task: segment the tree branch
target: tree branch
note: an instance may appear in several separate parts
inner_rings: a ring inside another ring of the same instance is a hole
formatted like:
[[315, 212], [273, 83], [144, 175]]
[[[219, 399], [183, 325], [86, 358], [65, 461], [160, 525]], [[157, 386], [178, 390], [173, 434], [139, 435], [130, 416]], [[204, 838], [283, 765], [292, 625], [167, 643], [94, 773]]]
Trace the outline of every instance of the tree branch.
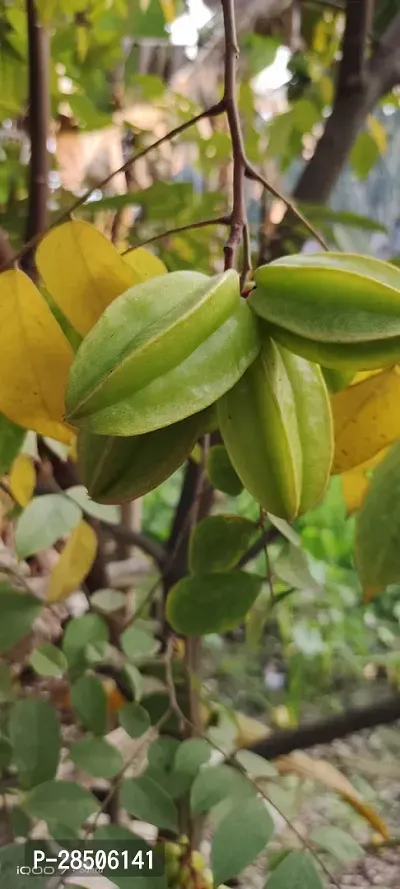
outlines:
[[[247, 224], [247, 219], [244, 186], [245, 154], [243, 138], [238, 108], [236, 76], [239, 51], [237, 39], [234, 4], [234, 0], [221, 0], [222, 4], [225, 39], [224, 104], [232, 143], [233, 163], [233, 204], [229, 236], [224, 248], [225, 258], [225, 269], [231, 269], [234, 265], [236, 252], [241, 240], [244, 229]], [[249, 266], [242, 271], [245, 278], [250, 266], [250, 257], [245, 257], [245, 263]]]
[[246, 165], [246, 174], [247, 178], [257, 181], [275, 197], [282, 201], [290, 212], [298, 219], [302, 222], [305, 227], [325, 250], [328, 250], [328, 246], [323, 238], [292, 201], [288, 199], [272, 186], [264, 178], [264, 177], [247, 162]]
[[378, 89], [378, 94], [375, 100], [376, 101], [387, 92], [391, 91], [394, 87], [400, 83], [400, 13], [399, 11], [387, 27], [386, 31], [378, 42], [373, 55], [369, 64], [369, 71], [372, 79], [376, 81], [376, 89]]
[[383, 702], [365, 707], [352, 709], [333, 717], [293, 729], [275, 732], [270, 736], [253, 744], [249, 745], [248, 749], [266, 759], [271, 760], [294, 751], [306, 749], [318, 744], [327, 744], [351, 734], [383, 724], [390, 724], [400, 719], [400, 695], [395, 695]]
[[[347, 5], [346, 24], [342, 45], [342, 57], [339, 69], [336, 92], [331, 113], [326, 122], [323, 134], [317, 144], [313, 155], [300, 176], [293, 193], [294, 201], [322, 204], [327, 203], [345, 165], [353, 144], [366, 119], [378, 101], [400, 81], [400, 11], [394, 18], [378, 43], [368, 63], [365, 62], [366, 29], [368, 24], [369, 4], [365, 3], [362, 20], [357, 23], [354, 10], [362, 0], [349, 0]], [[293, 238], [294, 215], [290, 212], [285, 218], [276, 236], [264, 250], [262, 258], [263, 262], [282, 256], [286, 236]], [[299, 250], [305, 238], [295, 237]], [[362, 33], [364, 37], [364, 50], [362, 50], [359, 41]], [[357, 44], [358, 51], [354, 50], [354, 40]]]
[[238, 563], [237, 567], [241, 568], [251, 561], [264, 551], [265, 547], [277, 541], [281, 536], [279, 530], [274, 527], [270, 527], [262, 532], [260, 536], [242, 557]]
[[195, 229], [216, 225], [230, 225], [231, 217], [228, 215], [201, 220], [190, 223], [169, 229], [164, 231], [144, 240], [142, 240], [130, 247], [121, 254], [124, 255], [137, 247], [149, 244], [166, 237], [183, 232]]
[[366, 48], [368, 35], [371, 25], [373, 10], [373, 0], [347, 0], [346, 7], [346, 17], [345, 28], [342, 43], [342, 59], [339, 69], [337, 85], [337, 97], [341, 96], [350, 90], [357, 90], [363, 85], [365, 69]]
[[34, 273], [34, 256], [28, 245], [47, 228], [48, 164], [47, 140], [49, 128], [50, 110], [49, 71], [49, 43], [47, 31], [41, 24], [36, 11], [35, 0], [26, 0], [28, 35], [29, 89], [29, 102], [28, 125], [31, 148], [29, 179], [28, 215], [26, 234], [27, 243], [24, 255], [24, 268], [32, 277]]
[[9, 241], [7, 234], [0, 228], [0, 268], [5, 270], [11, 268], [12, 268], [14, 260], [14, 253]]
[[155, 561], [162, 571], [166, 558], [166, 553], [163, 546], [142, 532], [132, 530], [120, 524], [112, 524], [100, 518], [100, 526], [118, 541], [134, 546], [141, 550]]

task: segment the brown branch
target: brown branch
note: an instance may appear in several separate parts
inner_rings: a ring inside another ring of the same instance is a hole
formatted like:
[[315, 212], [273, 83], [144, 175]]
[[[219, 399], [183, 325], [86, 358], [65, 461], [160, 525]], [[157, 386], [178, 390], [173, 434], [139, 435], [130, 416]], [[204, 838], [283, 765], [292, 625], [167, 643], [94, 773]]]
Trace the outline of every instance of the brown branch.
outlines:
[[26, 0], [28, 40], [29, 90], [29, 103], [28, 124], [31, 152], [29, 178], [28, 214], [26, 233], [27, 244], [24, 253], [24, 268], [32, 277], [34, 273], [34, 255], [28, 245], [45, 231], [47, 225], [48, 161], [47, 141], [49, 129], [50, 109], [49, 68], [49, 41], [47, 32], [39, 20], [36, 9], [35, 0]]
[[244, 186], [245, 152], [237, 99], [237, 86], [236, 79], [239, 50], [237, 40], [234, 0], [221, 0], [222, 4], [225, 38], [224, 96], [223, 100], [231, 138], [233, 158], [233, 204], [229, 236], [224, 248], [225, 258], [225, 269], [231, 269], [234, 265], [236, 252], [241, 240], [244, 229], [247, 224], [247, 219]]
[[136, 547], [149, 556], [155, 561], [162, 571], [166, 558], [166, 553], [163, 546], [156, 541], [152, 539], [142, 532], [132, 530], [120, 524], [113, 524], [106, 521], [100, 518], [99, 522], [101, 527], [114, 538], [118, 541]]
[[293, 201], [288, 199], [278, 190], [272, 186], [268, 182], [254, 167], [247, 162], [246, 165], [246, 174], [247, 178], [257, 181], [275, 197], [282, 201], [285, 205], [287, 209], [291, 211], [303, 224], [309, 232], [325, 250], [328, 250], [328, 246], [325, 241], [314, 227], [296, 206]]
[[238, 563], [237, 567], [243, 567], [258, 556], [261, 553], [265, 550], [265, 547], [277, 541], [282, 536], [276, 527], [272, 527], [262, 531], [261, 535], [242, 557]]
[[[392, 21], [379, 42], [369, 62], [364, 68], [364, 78], [356, 90], [350, 81], [346, 89], [343, 75], [339, 72], [337, 89], [331, 115], [327, 120], [323, 134], [317, 145], [313, 156], [306, 166], [297, 183], [293, 197], [300, 202], [309, 203], [326, 203], [345, 165], [352, 146], [367, 116], [373, 109], [377, 101], [400, 81], [400, 12]], [[343, 52], [340, 67], [352, 71], [343, 43]]]
[[364, 81], [366, 49], [368, 34], [371, 26], [373, 10], [373, 0], [347, 0], [345, 28], [342, 43], [342, 60], [340, 65], [337, 86], [337, 95], [341, 96], [350, 90], [358, 90]]
[[[123, 163], [120, 167], [112, 171], [107, 177], [91, 186], [84, 194], [73, 203], [71, 207], [60, 215], [47, 230], [48, 231], [53, 228], [68, 220], [73, 213], [80, 208], [97, 189], [102, 189], [118, 174], [122, 172], [126, 172], [134, 163], [162, 145], [166, 142], [170, 141], [190, 127], [202, 120], [208, 118], [221, 114], [223, 110], [223, 103], [219, 103], [193, 117], [171, 130], [166, 134]], [[36, 246], [47, 232], [43, 232], [34, 234], [31, 238], [16, 255], [15, 259], [19, 260], [23, 257]], [[0, 266], [0, 272], [4, 270], [3, 266]]]
[[195, 229], [216, 225], [230, 225], [231, 221], [231, 217], [228, 215], [221, 216], [197, 221], [169, 229], [164, 231], [144, 240], [139, 241], [138, 243], [131, 246], [121, 254], [124, 255], [137, 247], [144, 246], [166, 237], [183, 232]]
[[355, 708], [321, 721], [297, 728], [280, 731], [253, 744], [249, 745], [248, 749], [268, 760], [272, 760], [280, 756], [289, 754], [295, 750], [304, 750], [318, 744], [327, 744], [351, 734], [383, 724], [390, 724], [400, 719], [400, 695], [396, 695], [383, 702], [360, 708]]
[[14, 260], [14, 253], [9, 241], [7, 234], [0, 228], [0, 268], [5, 270], [11, 268], [12, 268]]

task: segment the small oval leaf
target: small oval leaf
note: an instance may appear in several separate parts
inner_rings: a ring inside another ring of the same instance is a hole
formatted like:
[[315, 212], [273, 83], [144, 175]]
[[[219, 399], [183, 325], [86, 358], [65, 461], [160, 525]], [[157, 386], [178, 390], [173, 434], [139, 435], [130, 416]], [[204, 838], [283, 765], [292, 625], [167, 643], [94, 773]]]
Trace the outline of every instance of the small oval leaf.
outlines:
[[190, 543], [190, 569], [192, 573], [219, 572], [229, 571], [236, 566], [249, 547], [257, 532], [257, 526], [247, 519], [237, 515], [219, 515], [208, 517], [199, 522], [192, 533]]
[[238, 805], [234, 805], [218, 824], [212, 840], [211, 851], [211, 866], [216, 885], [239, 874], [246, 867], [261, 853], [273, 835], [274, 829], [274, 824], [263, 800], [257, 797], [243, 800]]
[[225, 574], [206, 574], [184, 578], [175, 585], [168, 595], [166, 613], [169, 622], [176, 632], [188, 635], [202, 635], [223, 632], [241, 623], [260, 592], [263, 578], [248, 574], [243, 571], [233, 571]]

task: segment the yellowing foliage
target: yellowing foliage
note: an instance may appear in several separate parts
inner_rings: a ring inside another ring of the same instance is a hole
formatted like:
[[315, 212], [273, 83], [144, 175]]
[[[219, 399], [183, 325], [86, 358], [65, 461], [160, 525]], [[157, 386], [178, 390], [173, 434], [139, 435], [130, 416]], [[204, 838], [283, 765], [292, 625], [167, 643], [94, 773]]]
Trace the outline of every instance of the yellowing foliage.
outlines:
[[341, 477], [343, 498], [346, 504], [348, 514], [350, 515], [360, 507], [362, 503], [369, 485], [370, 480], [367, 473], [373, 469], [384, 457], [389, 449], [385, 448], [369, 460], [343, 473]]
[[89, 572], [95, 558], [97, 549], [97, 538], [95, 532], [88, 523], [82, 520], [73, 530], [50, 577], [47, 598], [48, 603], [63, 600], [78, 588]]
[[123, 259], [130, 267], [137, 277], [136, 283], [140, 283], [151, 278], [165, 274], [167, 274], [167, 268], [159, 258], [143, 247], [139, 247], [128, 251], [123, 254]]
[[68, 444], [72, 437], [71, 432], [63, 423], [64, 407], [64, 395], [69, 368], [73, 357], [72, 349], [43, 297], [27, 275], [18, 270], [11, 270], [0, 274], [0, 307], [2, 323], [2, 343], [0, 353], [0, 410], [9, 419], [23, 427]]
[[22, 506], [27, 506], [32, 498], [36, 481], [36, 474], [34, 464], [32, 458], [25, 454], [20, 454], [14, 460], [10, 470], [9, 479], [9, 487], [15, 501]]
[[316, 759], [301, 751], [297, 751], [273, 761], [280, 775], [294, 774], [303, 779], [315, 781], [322, 784], [328, 789], [338, 794], [375, 828], [386, 840], [390, 836], [387, 826], [373, 807], [366, 803], [348, 779], [332, 764], [324, 760]]
[[87, 334], [110, 303], [118, 296], [137, 282], [137, 276], [106, 237], [91, 224], [80, 221], [71, 221], [52, 229], [43, 239], [36, 252], [36, 263], [41, 277], [46, 288], [77, 332], [83, 337]]
[[331, 401], [334, 421], [335, 441], [335, 453], [332, 474], [342, 473], [369, 460], [400, 437], [400, 373], [398, 367], [392, 367], [369, 377], [333, 395]]

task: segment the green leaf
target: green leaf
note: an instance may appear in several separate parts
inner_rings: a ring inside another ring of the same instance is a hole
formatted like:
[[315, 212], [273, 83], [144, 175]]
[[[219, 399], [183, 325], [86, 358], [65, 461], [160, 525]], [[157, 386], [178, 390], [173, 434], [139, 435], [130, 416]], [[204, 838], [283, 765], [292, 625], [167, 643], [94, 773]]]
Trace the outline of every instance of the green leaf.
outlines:
[[0, 736], [0, 771], [1, 771], [9, 766], [12, 759], [12, 748], [8, 740]]
[[308, 853], [298, 852], [292, 852], [286, 856], [282, 862], [278, 865], [269, 879], [266, 884], [265, 889], [325, 889], [312, 859]]
[[0, 583], [0, 611], [1, 615], [0, 628], [0, 654], [8, 651], [30, 632], [32, 624], [42, 609], [43, 603], [30, 594], [17, 590], [5, 583]]
[[347, 832], [337, 827], [319, 827], [315, 829], [311, 835], [311, 840], [317, 845], [334, 856], [339, 861], [344, 864], [352, 862], [363, 857], [365, 853], [361, 845]]
[[191, 738], [182, 742], [177, 749], [174, 762], [174, 766], [175, 770], [185, 772], [194, 777], [198, 772], [201, 766], [205, 764], [210, 759], [212, 752], [212, 747], [207, 740], [200, 738]]
[[[26, 837], [31, 827], [31, 820], [23, 810], [23, 809], [18, 806], [12, 806], [10, 814], [13, 830], [15, 838]], [[0, 871], [1, 873], [1, 866]]]
[[362, 585], [368, 598], [382, 590], [388, 585], [400, 581], [400, 549], [399, 545], [400, 527], [400, 443], [396, 443], [375, 469], [362, 505], [356, 520], [356, 537], [355, 541], [356, 563]]
[[231, 496], [237, 497], [243, 490], [243, 486], [233, 467], [226, 449], [224, 445], [215, 445], [209, 449], [206, 459], [206, 471], [212, 485], [217, 489]]
[[92, 777], [99, 778], [110, 779], [114, 777], [120, 772], [123, 767], [123, 760], [121, 754], [117, 748], [102, 738], [83, 738], [72, 745], [70, 749], [70, 756], [75, 765]]
[[235, 768], [222, 764], [222, 765], [203, 768], [196, 777], [191, 790], [191, 810], [194, 815], [198, 815], [208, 812], [225, 798], [241, 799], [256, 796], [256, 791], [244, 775]]
[[5, 661], [0, 661], [0, 704], [8, 702], [12, 700], [14, 696], [13, 677], [9, 665], [4, 662]]
[[30, 657], [29, 662], [34, 671], [39, 675], [49, 677], [60, 677], [65, 673], [68, 668], [68, 663], [66, 658], [62, 651], [54, 645], [50, 643], [43, 643], [41, 646], [34, 650]]
[[366, 231], [380, 231], [387, 234], [387, 227], [375, 219], [345, 210], [336, 211], [327, 206], [308, 204], [303, 202], [298, 204], [298, 207], [309, 220], [315, 223], [341, 224], [344, 227], [355, 228], [359, 228]]
[[113, 589], [100, 589], [91, 596], [91, 606], [107, 614], [118, 610], [125, 607], [126, 603], [126, 596], [120, 591]]
[[186, 772], [164, 771], [160, 769], [149, 765], [145, 772], [146, 778], [150, 778], [156, 785], [164, 790], [173, 800], [177, 800], [183, 797], [188, 791], [192, 782], [192, 777]]
[[257, 754], [254, 753], [249, 750], [240, 750], [235, 755], [235, 760], [245, 769], [248, 774], [254, 778], [270, 778], [277, 777], [278, 773], [274, 765]]
[[34, 788], [27, 796], [25, 800], [25, 808], [32, 817], [49, 823], [56, 822], [72, 828], [78, 828], [94, 813], [99, 810], [99, 804], [91, 793], [74, 782], [64, 781], [47, 781]]
[[87, 515], [107, 522], [111, 524], [118, 524], [120, 520], [120, 511], [117, 506], [107, 505], [97, 503], [91, 499], [84, 485], [78, 485], [70, 488], [65, 492], [69, 498], [76, 502]]
[[189, 559], [191, 572], [199, 574], [207, 572], [223, 572], [232, 570], [249, 547], [257, 531], [257, 526], [247, 519], [236, 515], [219, 515], [208, 517], [199, 522], [192, 533], [190, 541], [190, 548]]
[[291, 526], [286, 520], [280, 518], [268, 513], [268, 519], [273, 526], [279, 531], [281, 535], [287, 539], [293, 546], [299, 547], [301, 544], [301, 540], [300, 536]]
[[49, 877], [45, 875], [39, 876], [18, 873], [17, 868], [25, 865], [25, 844], [21, 843], [16, 843], [0, 847], [0, 879], [2, 888], [13, 889], [47, 889], [48, 885]]
[[321, 117], [320, 111], [316, 105], [308, 99], [303, 98], [294, 103], [292, 111], [294, 126], [303, 134], [311, 132], [314, 126], [320, 121]]
[[[94, 841], [101, 846], [110, 842], [115, 843], [122, 842], [129, 843], [129, 847], [132, 851], [132, 859], [137, 851], [142, 850], [144, 856], [152, 848], [146, 841], [139, 837], [133, 832], [122, 826], [114, 824], [107, 824], [99, 827], [95, 832], [93, 836]], [[131, 877], [121, 876], [113, 874], [111, 878], [113, 886], [114, 884], [121, 889], [133, 889], [133, 886], [139, 889], [168, 889], [166, 876], [158, 877], [153, 875], [146, 877]], [[159, 851], [161, 851], [153, 847], [153, 863], [155, 860]], [[154, 869], [158, 866], [156, 863]]]
[[359, 132], [359, 134], [351, 150], [349, 160], [355, 172], [360, 179], [366, 179], [371, 170], [378, 160], [380, 155], [379, 148], [374, 138], [366, 131]]
[[164, 736], [160, 736], [150, 745], [148, 752], [148, 761], [151, 766], [164, 771], [172, 770], [174, 766], [175, 755], [180, 747], [181, 742], [176, 738], [166, 735]]
[[26, 430], [9, 420], [2, 414], [0, 414], [0, 478], [7, 473], [14, 459], [19, 452], [27, 433]]
[[105, 733], [107, 729], [108, 712], [107, 711], [107, 695], [100, 681], [93, 676], [85, 675], [80, 678], [72, 685], [70, 693], [71, 701], [72, 705], [84, 726], [96, 735], [101, 735]]
[[260, 592], [263, 578], [248, 574], [243, 571], [233, 571], [225, 574], [206, 574], [185, 578], [177, 583], [170, 592], [167, 599], [166, 615], [169, 622], [175, 631], [187, 635], [203, 635], [225, 631], [241, 623]]
[[70, 667], [72, 667], [85, 662], [85, 648], [90, 644], [96, 644], [102, 642], [107, 642], [109, 637], [108, 628], [103, 618], [96, 614], [89, 613], [77, 618], [72, 618], [68, 623], [64, 632], [62, 643], [62, 647]]
[[246, 33], [243, 39], [243, 49], [248, 59], [252, 76], [256, 75], [267, 67], [273, 64], [279, 47], [282, 41], [275, 37]]
[[120, 799], [121, 805], [130, 814], [161, 829], [167, 829], [178, 833], [178, 813], [174, 802], [169, 795], [150, 778], [143, 776], [138, 778], [126, 780], [122, 785]]
[[150, 0], [150, 2], [144, 6], [139, 3], [129, 3], [129, 19], [127, 25], [127, 32], [134, 38], [142, 38], [165, 39], [166, 35], [164, 14], [159, 0]]
[[310, 572], [306, 553], [298, 547], [289, 544], [284, 545], [274, 562], [274, 571], [281, 580], [297, 589], [309, 589], [318, 592], [321, 588]]
[[263, 800], [257, 797], [241, 801], [240, 805], [233, 807], [218, 824], [212, 840], [211, 851], [211, 865], [216, 885], [239, 874], [246, 867], [261, 853], [271, 838], [274, 831], [274, 824]]
[[138, 701], [141, 699], [143, 691], [143, 678], [137, 667], [131, 664], [126, 664], [124, 667], [124, 672], [131, 687], [136, 701]]
[[121, 634], [120, 641], [122, 650], [127, 657], [133, 660], [146, 658], [155, 653], [158, 647], [158, 643], [152, 635], [139, 627], [133, 625]]
[[86, 127], [91, 130], [108, 126], [111, 120], [108, 115], [98, 110], [87, 95], [75, 93], [68, 96], [68, 101], [71, 107], [73, 113], [77, 118], [82, 127]]
[[130, 703], [118, 711], [119, 723], [130, 736], [134, 738], [142, 736], [150, 727], [150, 717], [146, 710], [137, 703]]
[[17, 701], [12, 708], [9, 726], [9, 736], [13, 751], [13, 759], [19, 771], [21, 783], [24, 787], [33, 787], [54, 777], [57, 771], [61, 747], [60, 729], [57, 714], [51, 703], [43, 699], [32, 699]]

